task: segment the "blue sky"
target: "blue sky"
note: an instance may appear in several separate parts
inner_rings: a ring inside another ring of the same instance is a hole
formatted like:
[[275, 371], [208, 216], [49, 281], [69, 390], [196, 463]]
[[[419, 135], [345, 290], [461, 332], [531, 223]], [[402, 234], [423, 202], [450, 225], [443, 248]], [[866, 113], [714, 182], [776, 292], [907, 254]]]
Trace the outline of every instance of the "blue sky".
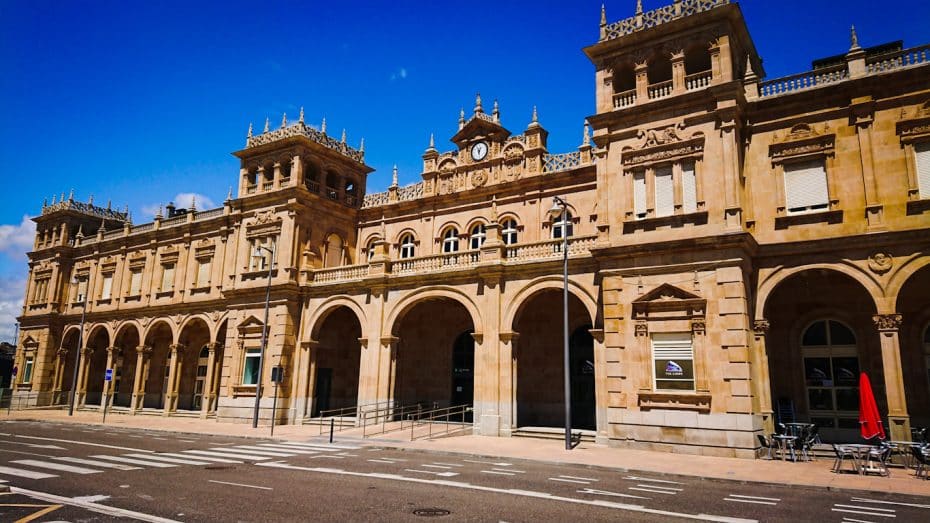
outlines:
[[[391, 164], [398, 164], [401, 185], [418, 181], [422, 153], [432, 132], [440, 150], [450, 150], [460, 107], [469, 111], [479, 90], [487, 108], [498, 98], [503, 124], [517, 134], [528, 124], [533, 106], [537, 105], [541, 124], [550, 131], [550, 152], [573, 151], [580, 142], [584, 117], [594, 112], [594, 70], [580, 49], [597, 41], [600, 1], [437, 1], [351, 2], [281, 1], [249, 2], [0, 0], [0, 157], [12, 196], [0, 209], [0, 340], [9, 340], [24, 292], [27, 250], [32, 246], [31, 217], [40, 212], [43, 198], [74, 189], [77, 198], [130, 207], [137, 224], [150, 220], [152, 209], [183, 194], [198, 194], [198, 208], [221, 203], [238, 174], [238, 161], [229, 153], [242, 147], [249, 121], [259, 130], [267, 117], [278, 126], [285, 111], [294, 120], [303, 105], [308, 123], [318, 123], [325, 115], [329, 133], [338, 136], [345, 127], [351, 145], [365, 137], [366, 162], [377, 170], [369, 178], [369, 192], [383, 190], [390, 182]], [[913, 0], [878, 5], [867, 0], [748, 1], [740, 3], [769, 79], [809, 69], [811, 59], [842, 53], [849, 48], [849, 24], [855, 24], [863, 47], [900, 39], [909, 47], [930, 42], [930, 3]], [[606, 1], [609, 22], [633, 15], [635, 0]], [[672, 0], [644, 0], [645, 10], [667, 5]]]

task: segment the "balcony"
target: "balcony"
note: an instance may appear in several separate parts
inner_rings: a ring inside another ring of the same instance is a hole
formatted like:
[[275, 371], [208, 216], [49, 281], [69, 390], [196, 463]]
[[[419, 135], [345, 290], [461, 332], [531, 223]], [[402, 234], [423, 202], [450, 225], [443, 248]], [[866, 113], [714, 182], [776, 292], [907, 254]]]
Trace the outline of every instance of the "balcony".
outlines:
[[480, 260], [480, 251], [476, 250], [472, 251], [468, 251], [426, 256], [397, 260], [394, 264], [392, 273], [399, 275], [417, 273], [421, 273], [437, 271], [443, 271], [451, 269], [470, 268], [476, 265]]
[[685, 86], [687, 91], [692, 91], [704, 88], [710, 85], [712, 78], [712, 70], [707, 70], [685, 76]]
[[667, 80], [669, 81], [660, 82], [647, 86], [648, 99], [653, 100], [663, 98], [670, 96], [673, 89], [673, 80]]
[[613, 100], [614, 108], [621, 108], [631, 106], [635, 104], [636, 100], [636, 89], [631, 89], [613, 95]]

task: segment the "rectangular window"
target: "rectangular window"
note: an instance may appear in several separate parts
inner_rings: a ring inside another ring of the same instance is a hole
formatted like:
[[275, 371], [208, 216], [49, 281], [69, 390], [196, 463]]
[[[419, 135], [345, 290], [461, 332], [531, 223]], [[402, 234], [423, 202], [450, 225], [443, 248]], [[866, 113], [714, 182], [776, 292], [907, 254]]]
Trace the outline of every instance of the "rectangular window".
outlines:
[[130, 281], [129, 296], [137, 296], [141, 294], [142, 273], [142, 269], [133, 269], [130, 274]]
[[113, 273], [109, 273], [104, 275], [101, 288], [100, 300], [107, 300], [111, 298], [112, 291]]
[[198, 269], [196, 282], [195, 286], [200, 288], [208, 286], [210, 282], [211, 260], [207, 259], [203, 259], [198, 262]]
[[31, 383], [32, 376], [34, 363], [34, 357], [30, 356], [25, 359], [23, 371], [22, 376], [22, 383]]
[[642, 219], [646, 217], [646, 188], [645, 171], [638, 171], [633, 174], [634, 215], [636, 219]]
[[[270, 236], [262, 238], [253, 238], [251, 241], [249, 256], [249, 271], [264, 271], [268, 270], [269, 266], [272, 262], [271, 257], [271, 251], [274, 251], [275, 242], [275, 238]], [[260, 256], [255, 256], [256, 253]]]
[[655, 216], [660, 217], [669, 216], [674, 214], [674, 187], [671, 166], [663, 166], [655, 169]]
[[75, 303], [83, 303], [86, 298], [87, 288], [88, 282], [86, 276], [79, 280], [76, 287]]
[[48, 278], [43, 278], [35, 282], [35, 287], [31, 302], [35, 303], [44, 303], [47, 301], [47, 297], [49, 280]]
[[697, 198], [695, 164], [692, 162], [684, 162], [682, 166], [682, 209], [684, 213], [693, 213], [697, 211]]
[[784, 165], [785, 190], [786, 198], [786, 208], [788, 214], [795, 214], [827, 209], [829, 205], [829, 197], [823, 159], [816, 160], [794, 163]]
[[917, 143], [914, 147], [916, 156], [917, 172], [919, 195], [921, 199], [926, 199], [930, 198], [930, 142]]
[[260, 353], [260, 349], [246, 349], [245, 359], [243, 368], [242, 383], [244, 385], [257, 385], [258, 379], [258, 370]]
[[165, 292], [172, 291], [174, 284], [174, 278], [175, 266], [174, 262], [169, 264], [164, 264], [162, 267], [162, 277], [160, 291]]
[[656, 333], [652, 335], [653, 356], [656, 390], [691, 391], [695, 389], [693, 361], [693, 353], [691, 333]]

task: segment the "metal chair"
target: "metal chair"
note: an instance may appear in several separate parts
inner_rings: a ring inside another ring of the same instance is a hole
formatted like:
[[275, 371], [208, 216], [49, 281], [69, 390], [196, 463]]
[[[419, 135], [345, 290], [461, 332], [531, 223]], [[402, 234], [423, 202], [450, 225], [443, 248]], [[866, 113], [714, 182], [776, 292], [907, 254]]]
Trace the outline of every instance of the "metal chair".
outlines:
[[818, 428], [813, 424], [804, 428], [799, 437], [797, 443], [805, 460], [814, 461], [813, 445], [819, 440], [819, 435]]
[[930, 461], [920, 448], [916, 447], [910, 447], [912, 455], [916, 464], [915, 477], [919, 478], [928, 479], [928, 467], [930, 467]]
[[868, 460], [863, 472], [877, 472], [883, 476], [890, 476], [890, 472], [887, 466], [887, 462], [895, 447], [884, 441], [868, 452]]
[[767, 449], [767, 456], [769, 460], [773, 459], [773, 450], [776, 446], [776, 442], [772, 439], [768, 439], [762, 434], [757, 434], [758, 441], [762, 447]]
[[845, 447], [835, 444], [832, 445], [832, 446], [836, 456], [833, 468], [833, 473], [840, 473], [842, 470], [842, 466], [847, 458], [851, 461], [853, 465], [852, 472], [859, 473], [859, 466], [856, 454], [851, 450]]

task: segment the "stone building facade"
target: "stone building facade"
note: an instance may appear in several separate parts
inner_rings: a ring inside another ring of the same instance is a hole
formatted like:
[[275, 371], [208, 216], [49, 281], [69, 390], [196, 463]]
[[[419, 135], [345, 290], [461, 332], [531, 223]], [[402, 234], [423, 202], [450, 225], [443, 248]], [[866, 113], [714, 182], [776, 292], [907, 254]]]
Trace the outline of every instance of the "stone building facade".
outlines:
[[[584, 50], [596, 68], [596, 114], [588, 116], [578, 150], [557, 155], [547, 151], [547, 132], [535, 113], [519, 135], [505, 128], [496, 101], [489, 112], [479, 96], [470, 115], [461, 113], [452, 151], [439, 152], [432, 141], [423, 154], [422, 182], [380, 193], [367, 194], [364, 152], [300, 121], [247, 136], [237, 187], [218, 210], [172, 209], [149, 224], [133, 225], [126, 214], [63, 196], [42, 208], [37, 227], [19, 339], [17, 396], [38, 405], [65, 403], [72, 389], [81, 408], [98, 408], [104, 400], [125, 413], [205, 416], [233, 422], [250, 420], [258, 380], [270, 391], [271, 366], [284, 368], [275, 419], [292, 423], [363, 406], [473, 405], [474, 430], [481, 435], [504, 436], [562, 424], [562, 237], [567, 234], [573, 425], [609, 445], [748, 457], [757, 452], [757, 434], [772, 431], [776, 418], [815, 421], [825, 440], [853, 439], [857, 433], [858, 373], [868, 373], [894, 440], [908, 439], [910, 426], [930, 423], [930, 46], [906, 49], [899, 43], [862, 48], [854, 35], [846, 53], [815, 61], [811, 71], [768, 81], [738, 6], [725, 0], [683, 0], [610, 24], [602, 11], [599, 40]], [[268, 341], [261, 373], [258, 366], [268, 288]], [[554, 195], [569, 203], [567, 218], [550, 216]], [[272, 417], [271, 394], [263, 394], [260, 413], [265, 423]], [[86, 318], [83, 348], [79, 346], [82, 312]]]

